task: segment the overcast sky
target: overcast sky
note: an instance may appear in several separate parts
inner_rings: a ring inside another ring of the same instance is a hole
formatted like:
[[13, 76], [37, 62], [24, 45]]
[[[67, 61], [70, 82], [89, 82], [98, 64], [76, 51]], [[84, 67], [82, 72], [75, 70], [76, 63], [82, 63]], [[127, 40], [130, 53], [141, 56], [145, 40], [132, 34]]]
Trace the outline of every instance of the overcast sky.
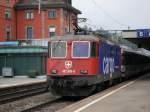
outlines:
[[128, 26], [132, 29], [150, 28], [150, 0], [72, 0], [73, 2], [73, 6], [78, 9], [82, 11], [83, 14], [78, 17], [84, 17], [88, 19], [87, 23], [86, 24], [91, 27], [96, 28], [102, 27], [107, 30], [110, 29], [127, 29], [128, 27]]

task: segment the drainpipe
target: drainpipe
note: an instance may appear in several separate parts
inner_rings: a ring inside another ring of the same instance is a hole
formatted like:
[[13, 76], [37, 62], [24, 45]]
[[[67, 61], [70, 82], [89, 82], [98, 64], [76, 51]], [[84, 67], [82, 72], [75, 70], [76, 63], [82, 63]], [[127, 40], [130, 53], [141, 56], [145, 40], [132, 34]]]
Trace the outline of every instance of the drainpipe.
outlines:
[[[16, 33], [15, 37], [16, 35], [15, 39], [17, 40], [18, 39], [17, 36], [17, 8], [16, 10], [14, 6], [15, 20], [15, 27]], [[17, 0], [15, 0], [15, 4], [14, 5], [17, 3]]]
[[17, 30], [18, 26], [17, 27], [18, 23], [17, 25], [17, 19], [18, 15], [17, 17], [18, 13], [17, 15], [17, 10], [15, 10], [16, 15], [15, 19], [16, 17], [16, 24], [15, 22], [16, 28], [16, 40], [18, 40], [17, 35], [18, 37], [18, 30], [17, 32], [18, 28]]
[[45, 37], [45, 11], [43, 9], [41, 12], [41, 20], [42, 24], [41, 22], [42, 27], [41, 32], [42, 30], [42, 39], [46, 38]]
[[64, 16], [63, 9], [62, 7], [61, 12], [60, 23], [61, 31], [61, 35], [64, 35], [65, 34], [64, 29], [65, 29], [64, 26]]
[[[42, 39], [46, 38], [45, 37], [45, 10], [41, 10], [42, 8], [42, 2], [43, 1], [39, 0], [38, 9], [38, 13], [41, 17], [41, 27]], [[41, 38], [41, 37], [40, 36], [40, 38]]]
[[69, 11], [69, 34], [70, 32], [70, 26], [71, 28], [70, 24], [71, 26], [70, 18], [71, 20], [70, 15], [70, 8]]

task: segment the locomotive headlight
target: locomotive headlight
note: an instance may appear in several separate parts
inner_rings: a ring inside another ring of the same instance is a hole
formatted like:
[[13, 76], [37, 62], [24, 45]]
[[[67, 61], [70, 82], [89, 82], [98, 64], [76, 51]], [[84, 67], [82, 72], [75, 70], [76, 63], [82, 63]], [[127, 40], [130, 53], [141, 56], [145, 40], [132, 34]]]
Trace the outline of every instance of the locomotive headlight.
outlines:
[[51, 71], [52, 74], [57, 74], [57, 70], [53, 69]]
[[88, 71], [86, 70], [80, 70], [80, 73], [83, 74], [88, 74]]

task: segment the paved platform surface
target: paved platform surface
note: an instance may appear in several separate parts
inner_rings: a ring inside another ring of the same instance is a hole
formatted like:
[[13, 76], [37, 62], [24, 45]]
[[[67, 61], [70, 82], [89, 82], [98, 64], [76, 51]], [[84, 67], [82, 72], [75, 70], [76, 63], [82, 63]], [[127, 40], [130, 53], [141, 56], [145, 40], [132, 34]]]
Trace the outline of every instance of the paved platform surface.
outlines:
[[59, 111], [60, 112], [150, 112], [150, 73], [141, 77], [136, 80], [128, 81], [111, 88], [112, 89], [106, 90], [105, 90], [97, 94], [90, 97], [65, 108]]
[[7, 78], [1, 77], [0, 78], [0, 90], [2, 88], [6, 88], [16, 86], [29, 84], [41, 82], [45, 82], [46, 80], [46, 76], [42, 76], [35, 78], [30, 78], [26, 77], [22, 76], [24, 77], [21, 76], [19, 77], [15, 77], [11, 78], [5, 77]]

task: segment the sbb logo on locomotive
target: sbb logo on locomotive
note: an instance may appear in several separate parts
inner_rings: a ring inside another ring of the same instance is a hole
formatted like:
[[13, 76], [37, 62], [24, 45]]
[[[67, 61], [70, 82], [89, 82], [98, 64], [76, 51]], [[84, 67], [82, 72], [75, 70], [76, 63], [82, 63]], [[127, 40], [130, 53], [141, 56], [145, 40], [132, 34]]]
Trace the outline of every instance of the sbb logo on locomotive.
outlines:
[[65, 67], [65, 69], [61, 71], [63, 72], [61, 73], [74, 74], [76, 73], [76, 71], [71, 69], [72, 67], [72, 61], [65, 61], [64, 65]]
[[72, 68], [72, 61], [65, 61], [65, 68], [68, 69]]
[[104, 57], [103, 60], [103, 73], [106, 74], [113, 73], [114, 71], [114, 58], [112, 58]]

